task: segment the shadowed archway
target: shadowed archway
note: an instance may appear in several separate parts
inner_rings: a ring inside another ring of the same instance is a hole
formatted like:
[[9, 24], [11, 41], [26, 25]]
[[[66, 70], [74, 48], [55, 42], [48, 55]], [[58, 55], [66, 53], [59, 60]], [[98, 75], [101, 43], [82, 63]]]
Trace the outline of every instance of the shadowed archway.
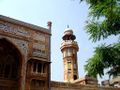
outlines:
[[19, 51], [12, 43], [5, 39], [0, 39], [0, 90], [18, 90], [19, 86], [19, 81], [21, 64], [20, 65], [21, 61], [21, 55]]

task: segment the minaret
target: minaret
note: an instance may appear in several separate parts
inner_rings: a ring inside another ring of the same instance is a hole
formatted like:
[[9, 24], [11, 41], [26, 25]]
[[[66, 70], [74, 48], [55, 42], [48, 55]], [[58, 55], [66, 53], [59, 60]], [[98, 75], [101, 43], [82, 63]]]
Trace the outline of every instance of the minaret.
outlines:
[[63, 41], [61, 45], [61, 48], [60, 48], [63, 54], [64, 68], [64, 82], [71, 82], [79, 78], [78, 75], [78, 69], [77, 56], [77, 52], [79, 48], [78, 49], [78, 45], [76, 41], [74, 41], [76, 38], [74, 34], [73, 33], [72, 29], [67, 28], [66, 30], [65, 28], [64, 36], [62, 37]]

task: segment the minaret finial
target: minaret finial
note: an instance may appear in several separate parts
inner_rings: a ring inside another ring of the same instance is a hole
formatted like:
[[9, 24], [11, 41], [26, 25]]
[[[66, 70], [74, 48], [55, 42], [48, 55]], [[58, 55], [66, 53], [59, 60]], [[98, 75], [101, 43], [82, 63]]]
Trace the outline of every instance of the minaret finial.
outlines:
[[67, 28], [69, 28], [69, 25], [67, 25]]

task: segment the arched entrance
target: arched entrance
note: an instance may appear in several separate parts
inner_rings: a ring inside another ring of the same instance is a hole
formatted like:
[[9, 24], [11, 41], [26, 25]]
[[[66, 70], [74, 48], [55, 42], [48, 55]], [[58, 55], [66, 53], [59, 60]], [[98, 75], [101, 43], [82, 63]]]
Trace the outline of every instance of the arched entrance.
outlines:
[[20, 70], [21, 66], [20, 62], [21, 64], [20, 60], [21, 62], [20, 57], [21, 57], [19, 52], [17, 48], [15, 48], [15, 46], [5, 39], [0, 39], [0, 90], [18, 90], [19, 80]]

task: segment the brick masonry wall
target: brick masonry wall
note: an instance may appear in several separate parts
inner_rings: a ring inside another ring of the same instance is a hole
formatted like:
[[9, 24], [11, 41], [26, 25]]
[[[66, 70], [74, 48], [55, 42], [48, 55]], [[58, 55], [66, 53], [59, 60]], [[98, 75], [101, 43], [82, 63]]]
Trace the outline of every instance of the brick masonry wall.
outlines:
[[120, 90], [120, 88], [106, 87], [99, 87], [95, 85], [84, 85], [86, 86], [72, 84], [71, 83], [57, 82], [51, 81], [51, 90]]

